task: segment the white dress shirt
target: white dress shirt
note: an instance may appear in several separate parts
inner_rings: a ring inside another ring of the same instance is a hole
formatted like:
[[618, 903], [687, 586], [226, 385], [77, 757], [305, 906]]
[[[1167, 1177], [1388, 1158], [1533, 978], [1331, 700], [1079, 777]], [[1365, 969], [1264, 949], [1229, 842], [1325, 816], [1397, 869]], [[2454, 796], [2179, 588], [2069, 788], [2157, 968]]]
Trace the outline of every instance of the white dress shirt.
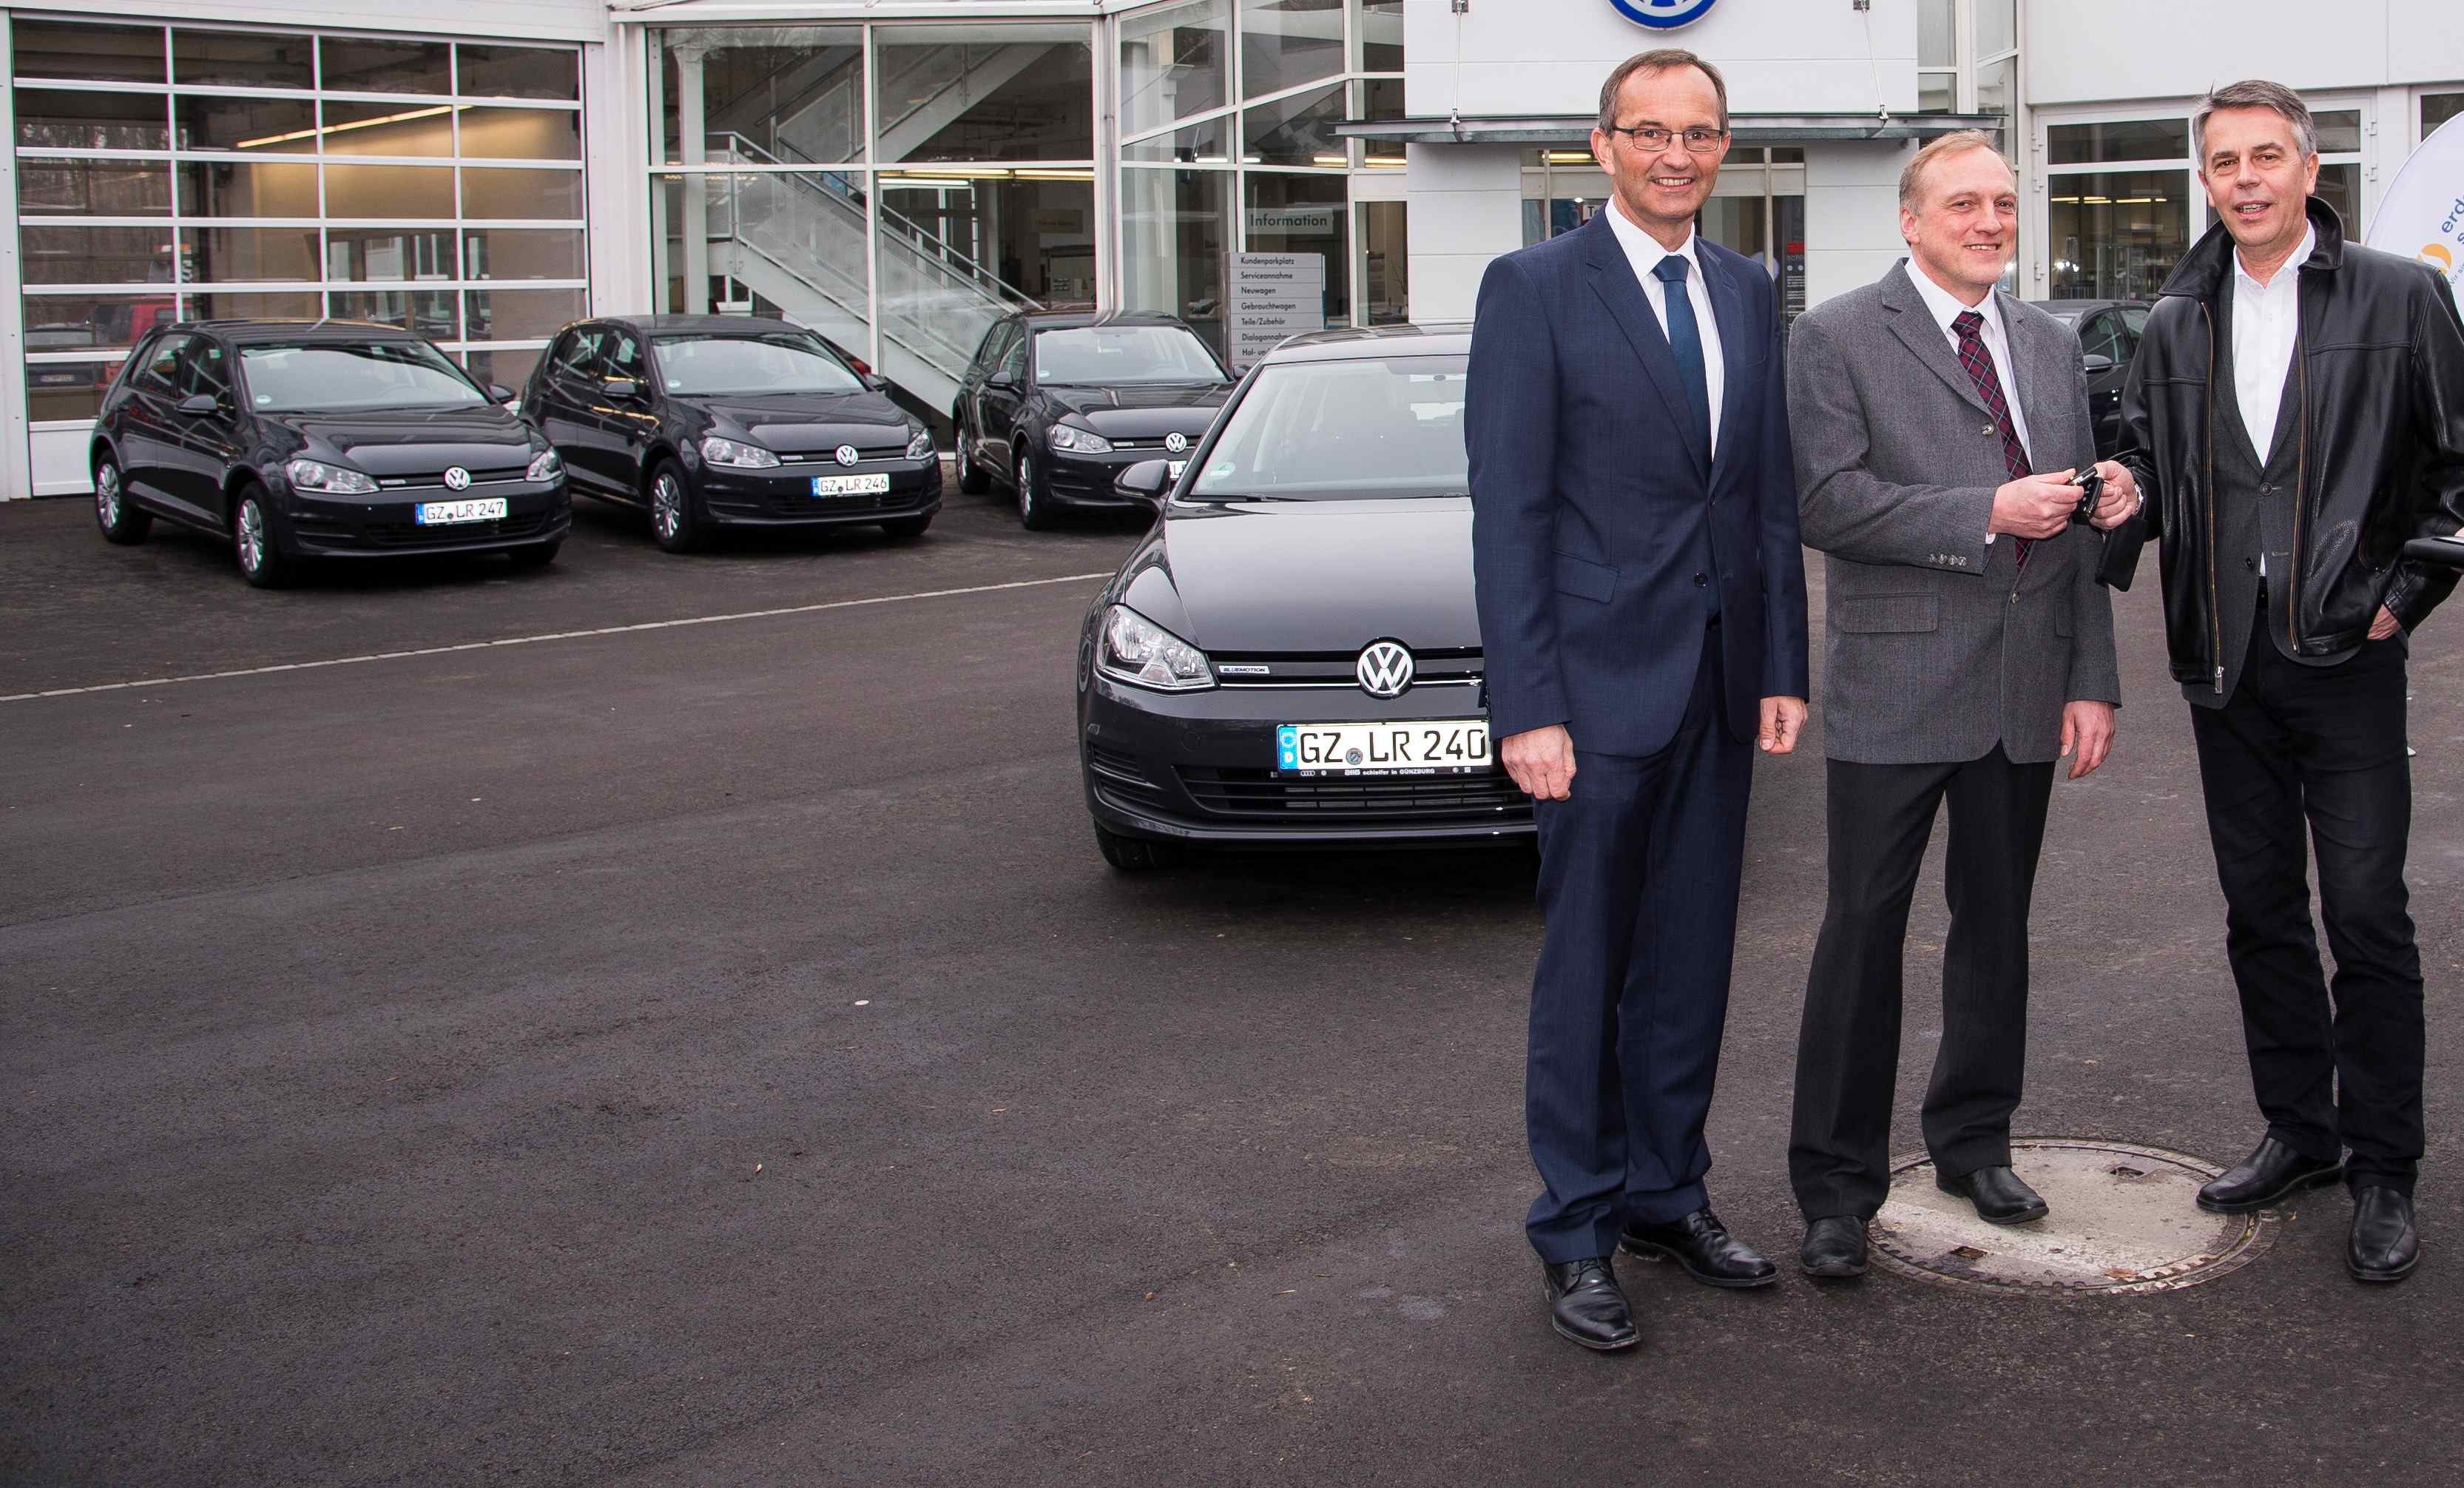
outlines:
[[[1698, 251], [1699, 238], [1690, 233], [1686, 241], [1674, 255], [1687, 259], [1686, 293], [1694, 313], [1703, 346], [1712, 447], [1708, 454], [1715, 458], [1724, 399], [1724, 358], [1720, 335]], [[1656, 277], [1654, 270], [1671, 253], [1628, 218], [1613, 196], [1606, 211], [1611, 226], [1633, 269], [1665, 337], [1668, 326], [1665, 294], [1669, 287]]]
[[2316, 230], [2310, 229], [2296, 251], [2264, 286], [2249, 274], [2237, 250], [2233, 256], [2234, 278], [2231, 335], [2238, 407], [2262, 464], [2272, 446], [2280, 402], [2298, 338], [2299, 267], [2315, 249]]
[[[2281, 398], [2298, 340], [2299, 266], [2310, 256], [2317, 243], [2314, 226], [2265, 286], [2249, 274], [2237, 250], [2232, 256], [2234, 276], [2231, 336], [2237, 404], [2262, 467], [2272, 447]], [[2265, 576], [2265, 553], [2260, 554], [2260, 574]]]
[[[2007, 332], [1998, 309], [1998, 293], [1990, 290], [1974, 307], [1961, 302], [1956, 296], [1940, 285], [1911, 257], [1904, 261], [1904, 270], [1957, 355], [1960, 338], [1953, 324], [1957, 316], [1973, 308], [1983, 318], [1978, 333], [1991, 360], [2023, 454], [2028, 455], [2031, 471], [2035, 469], [2025, 412], [2011, 372], [2012, 359]], [[1999, 534], [1988, 532], [1985, 544], [1991, 547]]]
[[[1956, 316], [1972, 309], [1981, 315], [1980, 338], [1992, 362], [2022, 452], [2031, 451], [2029, 425], [2012, 372], [2013, 362], [2006, 328], [1998, 308], [1998, 294], [1990, 291], [1973, 306], [1961, 302], [1955, 295], [1933, 280], [1912, 256], [1904, 261], [1904, 270], [1956, 354], [1960, 338], [1952, 325]], [[2031, 453], [2031, 470], [2036, 468]]]

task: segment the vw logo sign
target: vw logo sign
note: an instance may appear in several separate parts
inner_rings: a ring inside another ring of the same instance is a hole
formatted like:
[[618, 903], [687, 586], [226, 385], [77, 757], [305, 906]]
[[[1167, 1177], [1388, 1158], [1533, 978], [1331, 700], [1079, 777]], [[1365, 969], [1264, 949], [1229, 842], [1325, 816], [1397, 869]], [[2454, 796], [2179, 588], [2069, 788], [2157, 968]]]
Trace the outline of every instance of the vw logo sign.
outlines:
[[1355, 677], [1362, 689], [1374, 697], [1384, 699], [1398, 697], [1411, 687], [1415, 670], [1413, 657], [1405, 646], [1391, 640], [1381, 640], [1373, 643], [1361, 652], [1355, 665]]
[[834, 459], [843, 466], [851, 466], [857, 463], [859, 457], [857, 450], [853, 446], [843, 444], [834, 451]]
[[454, 466], [445, 470], [442, 477], [444, 485], [451, 490], [459, 491], [468, 489], [472, 482], [472, 477], [466, 468]]
[[1647, 28], [1668, 30], [1683, 27], [1700, 19], [1713, 9], [1717, 0], [1609, 0], [1615, 9], [1631, 20]]
[[1164, 449], [1173, 454], [1180, 454], [1186, 452], [1190, 442], [1184, 434], [1175, 432], [1167, 435], [1164, 440]]

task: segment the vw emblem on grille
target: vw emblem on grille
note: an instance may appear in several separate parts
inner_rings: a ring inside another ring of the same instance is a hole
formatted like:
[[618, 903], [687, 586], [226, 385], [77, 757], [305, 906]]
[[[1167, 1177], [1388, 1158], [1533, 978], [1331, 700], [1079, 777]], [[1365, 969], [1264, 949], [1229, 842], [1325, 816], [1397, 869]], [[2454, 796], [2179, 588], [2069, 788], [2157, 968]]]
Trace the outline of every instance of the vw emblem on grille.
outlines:
[[456, 491], [466, 490], [472, 484], [472, 477], [468, 470], [459, 466], [453, 466], [445, 470], [442, 477], [444, 485], [448, 488]]
[[843, 466], [851, 466], [857, 463], [859, 457], [857, 450], [852, 446], [844, 444], [836, 448], [833, 458]]
[[1168, 452], [1175, 454], [1184, 453], [1188, 449], [1189, 439], [1183, 434], [1175, 431], [1164, 438], [1163, 445]]
[[1355, 665], [1355, 675], [1361, 688], [1372, 696], [1383, 699], [1398, 697], [1411, 686], [1414, 675], [1414, 660], [1408, 650], [1399, 643], [1388, 639], [1372, 643], [1360, 654]]

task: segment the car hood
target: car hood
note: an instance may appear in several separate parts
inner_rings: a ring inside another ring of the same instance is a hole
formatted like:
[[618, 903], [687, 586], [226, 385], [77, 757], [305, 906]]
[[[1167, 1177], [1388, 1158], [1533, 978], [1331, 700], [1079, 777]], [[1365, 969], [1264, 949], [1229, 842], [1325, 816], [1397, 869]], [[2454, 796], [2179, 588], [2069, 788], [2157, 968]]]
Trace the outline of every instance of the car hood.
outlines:
[[364, 473], [377, 477], [434, 476], [457, 464], [476, 474], [527, 466], [535, 447], [532, 431], [518, 416], [494, 404], [466, 409], [395, 411], [360, 410], [328, 413], [307, 412], [278, 415], [274, 419], [314, 446], [321, 445]]
[[693, 397], [671, 395], [679, 404], [702, 410], [715, 421], [738, 428], [753, 442], [780, 454], [817, 453], [847, 444], [866, 453], [906, 448], [911, 436], [908, 417], [883, 393], [865, 391], [828, 394], [798, 393]]
[[1040, 389], [1053, 418], [1067, 414], [1108, 437], [1147, 438], [1179, 433], [1194, 438], [1205, 431], [1232, 389], [1229, 384], [1181, 385], [1111, 389], [1071, 386]]
[[1177, 591], [1190, 642], [1221, 655], [1283, 652], [1348, 653], [1385, 637], [1418, 650], [1473, 648], [1480, 645], [1473, 592], [1470, 501], [1460, 498], [1174, 506], [1164, 523], [1163, 564]]

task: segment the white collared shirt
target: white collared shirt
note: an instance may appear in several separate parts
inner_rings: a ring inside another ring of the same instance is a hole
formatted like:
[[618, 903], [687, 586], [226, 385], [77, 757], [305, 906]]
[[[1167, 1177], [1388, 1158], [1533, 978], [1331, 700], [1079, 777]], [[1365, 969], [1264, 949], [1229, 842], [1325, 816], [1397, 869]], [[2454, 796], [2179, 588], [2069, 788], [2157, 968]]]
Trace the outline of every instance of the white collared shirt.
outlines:
[[2233, 255], [2234, 279], [2231, 332], [2237, 404], [2262, 465], [2273, 444], [2279, 406], [2298, 339], [2299, 269], [2316, 248], [2316, 227], [2307, 231], [2301, 244], [2264, 286], [2249, 274], [2237, 250]]
[[[1952, 322], [1958, 315], [1973, 308], [1981, 315], [1980, 338], [1992, 362], [2023, 454], [2031, 450], [2029, 424], [2012, 371], [2013, 361], [2006, 328], [1998, 308], [1998, 293], [1989, 291], [1976, 306], [1963, 304], [1952, 293], [1935, 282], [1912, 256], [1903, 262], [1904, 270], [1956, 354], [1959, 339]], [[2029, 455], [2031, 469], [2036, 468], [2033, 455]]]
[[[1690, 233], [1686, 241], [1675, 254], [1687, 259], [1686, 293], [1695, 316], [1704, 354], [1711, 439], [1709, 455], [1715, 458], [1723, 407], [1725, 365], [1721, 338], [1702, 266], [1698, 237]], [[1664, 295], [1669, 287], [1655, 276], [1656, 267], [1672, 254], [1628, 218], [1613, 195], [1606, 211], [1612, 228], [1665, 336], [1669, 327]]]

